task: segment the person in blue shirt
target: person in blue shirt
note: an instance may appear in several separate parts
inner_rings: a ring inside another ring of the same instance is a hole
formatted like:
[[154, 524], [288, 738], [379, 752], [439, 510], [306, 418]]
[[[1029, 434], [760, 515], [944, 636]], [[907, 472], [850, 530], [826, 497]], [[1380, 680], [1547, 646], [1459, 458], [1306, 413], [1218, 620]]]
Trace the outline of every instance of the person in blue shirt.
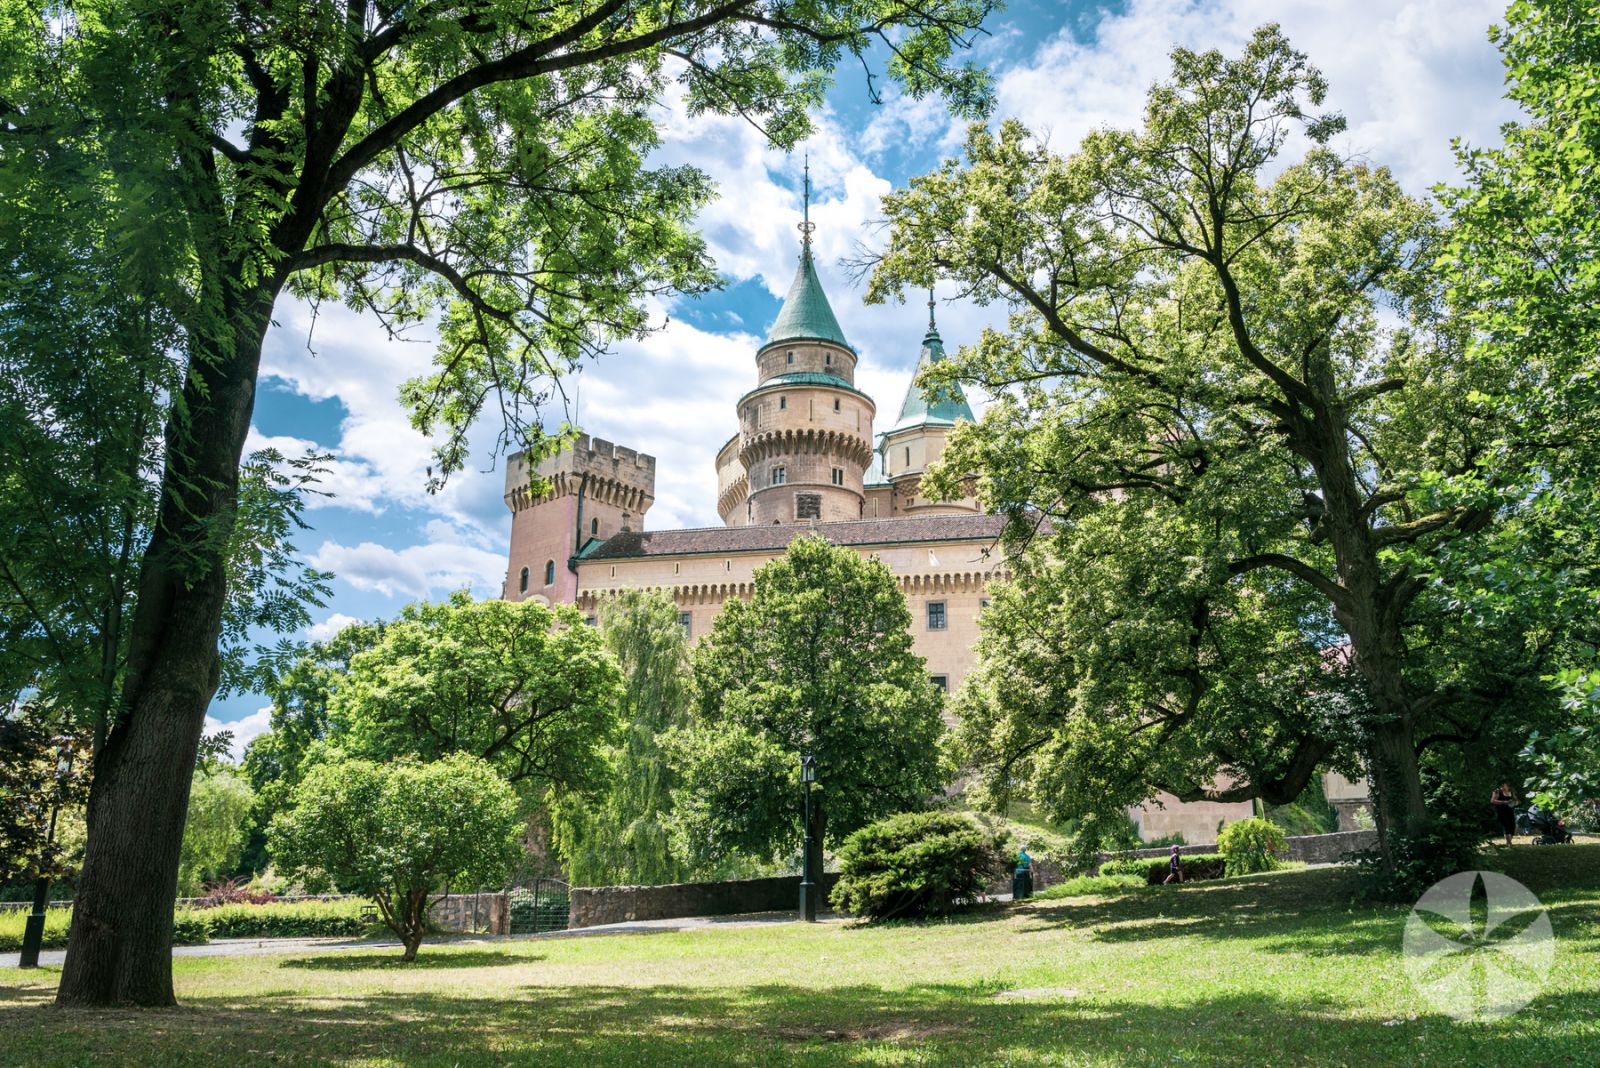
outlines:
[[1173, 844], [1169, 861], [1169, 874], [1165, 880], [1165, 884], [1180, 883], [1184, 880], [1181, 862], [1180, 847]]

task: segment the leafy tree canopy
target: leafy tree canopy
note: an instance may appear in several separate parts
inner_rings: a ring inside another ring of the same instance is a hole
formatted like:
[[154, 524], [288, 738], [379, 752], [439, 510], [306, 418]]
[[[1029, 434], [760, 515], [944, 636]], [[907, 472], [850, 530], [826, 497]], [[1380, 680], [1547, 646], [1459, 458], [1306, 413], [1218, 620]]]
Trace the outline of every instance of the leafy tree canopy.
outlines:
[[0, 885], [43, 878], [57, 878], [66, 873], [66, 855], [57, 826], [61, 810], [81, 805], [88, 795], [91, 736], [85, 728], [73, 733], [58, 733], [59, 719], [37, 702], [10, 705], [0, 712]]
[[179, 871], [179, 896], [198, 896], [206, 881], [231, 875], [239, 862], [251, 828], [255, 797], [249, 783], [232, 768], [224, 765], [214, 765], [198, 772], [191, 789]]
[[803, 828], [799, 764], [802, 754], [817, 757], [815, 814], [818, 838], [847, 835], [877, 818], [923, 805], [944, 783], [938, 752], [944, 696], [928, 678], [925, 661], [912, 651], [911, 616], [895, 577], [884, 564], [810, 534], [793, 540], [784, 555], [757, 570], [751, 600], [729, 600], [693, 656], [695, 694], [690, 724], [668, 733], [665, 744], [675, 775], [673, 822], [689, 856], [714, 859], [735, 850], [764, 859], [789, 854], [799, 846]]
[[[1507, 701], [1548, 709], [1538, 678], [1549, 658], [1548, 634], [1515, 615], [1462, 615], [1458, 604], [1473, 575], [1440, 563], [1503, 523], [1507, 487], [1483, 483], [1464, 493], [1453, 477], [1473, 470], [1505, 429], [1481, 397], [1505, 388], [1503, 367], [1463, 360], [1465, 325], [1449, 316], [1432, 266], [1444, 247], [1439, 224], [1381, 168], [1339, 157], [1325, 146], [1343, 120], [1317, 111], [1326, 88], [1323, 76], [1270, 25], [1236, 57], [1175, 49], [1171, 78], [1152, 87], [1140, 129], [1094, 131], [1070, 157], [1053, 155], [1016, 122], [971, 132], [965, 154], [886, 199], [891, 238], [872, 279], [874, 300], [947, 278], [977, 300], [1010, 306], [1011, 323], [932, 371], [927, 385], [966, 380], [999, 395], [978, 425], [957, 429], [931, 486], [950, 494], [960, 476], [976, 470], [984, 503], [1010, 517], [1018, 583], [991, 606], [981, 669], [962, 698], [964, 748], [996, 795], [1023, 785], [1058, 818], [1121, 808], [1165, 787], [1182, 798], [1293, 800], [1323, 763], [1365, 763], [1375, 780], [1380, 817], [1398, 828], [1425, 818], [1419, 754], [1501, 727]], [[1299, 160], [1281, 159], [1290, 144], [1308, 146]]]
[[427, 908], [446, 890], [494, 886], [504, 879], [520, 849], [517, 837], [522, 827], [515, 794], [501, 776], [483, 760], [459, 752], [429, 763], [401, 760], [386, 764], [355, 760], [322, 764], [312, 769], [292, 793], [292, 807], [275, 818], [269, 833], [269, 849], [280, 869], [315, 881], [331, 881], [343, 891], [372, 896], [384, 920], [404, 945], [403, 960], [414, 960], [426, 927]]
[[606, 645], [621, 667], [623, 683], [621, 740], [605, 750], [607, 766], [602, 788], [594, 799], [572, 794], [556, 799], [551, 812], [554, 841], [573, 885], [648, 885], [682, 881], [690, 870], [673, 850], [665, 820], [671, 806], [671, 776], [657, 738], [665, 731], [682, 724], [688, 711], [690, 682], [687, 640], [674, 601], [664, 594], [630, 589], [610, 597], [599, 608], [599, 626]]

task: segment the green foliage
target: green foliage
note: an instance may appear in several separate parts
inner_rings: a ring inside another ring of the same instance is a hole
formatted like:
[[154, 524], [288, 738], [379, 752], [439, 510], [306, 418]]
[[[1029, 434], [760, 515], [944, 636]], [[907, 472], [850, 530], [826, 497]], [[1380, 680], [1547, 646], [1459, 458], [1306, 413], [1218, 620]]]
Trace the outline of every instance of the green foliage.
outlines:
[[[361, 918], [361, 907], [368, 903], [358, 898], [329, 901], [284, 901], [259, 904], [228, 904], [193, 912], [208, 925], [212, 938], [248, 938], [357, 937], [370, 933], [373, 923]], [[180, 910], [179, 915], [184, 915], [188, 910]]]
[[1486, 834], [1479, 822], [1450, 815], [1428, 819], [1410, 830], [1391, 828], [1386, 832], [1388, 864], [1382, 850], [1367, 851], [1357, 856], [1364, 893], [1377, 900], [1413, 902], [1434, 883], [1450, 875], [1477, 868], [1479, 850]]
[[191, 789], [179, 868], [179, 896], [190, 897], [199, 895], [203, 882], [230, 874], [238, 864], [252, 824], [255, 796], [249, 784], [231, 768], [223, 766], [204, 770], [197, 774]]
[[[211, 926], [205, 917], [185, 909], [175, 910], [173, 945], [193, 945], [206, 943], [212, 936]], [[20, 951], [27, 917], [31, 909], [0, 910], [0, 953], [12, 953]], [[71, 908], [52, 908], [46, 911], [46, 921], [41, 948], [49, 950], [65, 949], [67, 945], [72, 915]]]
[[1225, 860], [1225, 875], [1234, 876], [1276, 870], [1282, 865], [1277, 856], [1286, 848], [1285, 833], [1275, 822], [1260, 818], [1250, 818], [1226, 825], [1218, 835], [1218, 850]]
[[608, 772], [602, 749], [615, 736], [622, 685], [616, 661], [606, 650], [604, 638], [570, 605], [548, 608], [534, 601], [474, 600], [460, 592], [445, 602], [423, 602], [407, 606], [396, 620], [383, 626], [370, 648], [351, 654], [347, 672], [327, 692], [328, 743], [348, 756], [379, 760], [413, 756], [426, 762], [456, 752], [482, 758], [529, 796], [549, 790], [587, 790], [601, 787]]
[[730, 599], [693, 655], [695, 692], [691, 722], [664, 735], [663, 746], [676, 777], [672, 822], [676, 838], [696, 863], [714, 862], [736, 852], [763, 859], [788, 854], [799, 846], [803, 835], [799, 761], [803, 754], [817, 757], [814, 815], [820, 840], [847, 835], [888, 814], [920, 807], [945, 781], [937, 756], [944, 696], [929, 680], [924, 660], [912, 652], [911, 617], [895, 577], [885, 565], [808, 534], [792, 541], [784, 555], [757, 570], [751, 600]]
[[1035, 893], [1034, 898], [1040, 900], [1054, 900], [1086, 896], [1100, 896], [1120, 893], [1145, 887], [1149, 883], [1144, 874], [1107, 874], [1103, 872], [1099, 875], [1082, 875], [1074, 877]]
[[342, 890], [370, 896], [390, 929], [403, 941], [406, 961], [413, 959], [425, 931], [428, 906], [448, 888], [493, 886], [505, 878], [520, 849], [518, 836], [523, 826], [513, 790], [484, 760], [457, 752], [427, 764], [403, 758], [384, 765], [357, 759], [317, 765], [304, 777], [291, 796], [292, 808], [276, 816], [269, 832], [269, 849], [278, 866], [309, 881], [330, 880]]
[[85, 728], [74, 733], [58, 733], [60, 719], [38, 701], [20, 705], [0, 706], [0, 885], [45, 877], [54, 879], [68, 873], [74, 861], [61, 833], [61, 809], [82, 805], [88, 796], [90, 764], [90, 739]]
[[1174, 49], [1171, 76], [1151, 89], [1139, 128], [1094, 130], [1071, 156], [1058, 156], [1016, 122], [970, 130], [965, 153], [884, 199], [891, 234], [868, 297], [888, 300], [941, 279], [1012, 311], [1008, 326], [928, 371], [925, 386], [964, 382], [997, 396], [979, 423], [957, 428], [925, 488], [949, 496], [975, 471], [983, 504], [1010, 517], [1013, 585], [996, 591], [983, 621], [979, 666], [959, 695], [955, 751], [993, 803], [1019, 792], [1059, 821], [1097, 810], [1111, 816], [1164, 790], [1181, 799], [1294, 801], [1321, 767], [1372, 771], [1377, 800], [1396, 824], [1423, 816], [1419, 750], [1443, 748], [1502, 719], [1505, 700], [1536, 696], [1544, 668], [1520, 618], [1459, 612], [1483, 575], [1440, 563], [1473, 554], [1498, 532], [1506, 497], [1494, 486], [1471, 495], [1444, 488], [1449, 478], [1474, 472], [1507, 428], [1473, 396], [1501, 386], [1503, 369], [1463, 359], [1466, 330], [1447, 311], [1433, 266], [1446, 238], [1427, 205], [1407, 195], [1386, 169], [1342, 157], [1325, 146], [1344, 120], [1320, 111], [1327, 84], [1275, 26], [1264, 26], [1235, 55]]
[[1594, 799], [1600, 799], [1600, 673], [1569, 669], [1556, 677], [1563, 694], [1564, 721], [1545, 730], [1532, 732], [1521, 758], [1528, 771], [1524, 786], [1542, 808], [1563, 815], [1592, 817]]
[[994, 876], [1003, 870], [1007, 859], [998, 840], [965, 816], [938, 812], [912, 812], [892, 816], [859, 829], [846, 838], [838, 852], [841, 876], [830, 897], [833, 908], [867, 919], [917, 918], [947, 914], [976, 900]]
[[599, 613], [600, 632], [622, 671], [622, 740], [604, 751], [608, 770], [598, 796], [592, 799], [571, 792], [555, 799], [551, 807], [552, 836], [573, 885], [649, 885], [684, 881], [690, 870], [674, 855], [665, 821], [671, 806], [670, 772], [657, 740], [662, 733], [685, 722], [690, 684], [686, 638], [673, 600], [664, 594], [626, 590], [602, 602]]
[[[1099, 867], [1100, 876], [1135, 876], [1152, 885], [1163, 883], [1170, 873], [1168, 858], [1118, 858], [1106, 862]], [[1226, 875], [1226, 859], [1219, 853], [1182, 855], [1184, 882], [1199, 880], [1220, 879]]]

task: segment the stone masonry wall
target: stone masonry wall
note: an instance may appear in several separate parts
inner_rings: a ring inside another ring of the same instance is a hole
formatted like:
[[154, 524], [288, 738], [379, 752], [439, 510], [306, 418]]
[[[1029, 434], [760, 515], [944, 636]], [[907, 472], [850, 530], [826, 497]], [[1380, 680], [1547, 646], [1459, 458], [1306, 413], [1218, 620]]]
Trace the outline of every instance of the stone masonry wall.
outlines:
[[450, 895], [431, 906], [429, 916], [433, 923], [443, 930], [455, 933], [509, 934], [509, 898], [503, 893], [476, 893], [478, 894]]
[[[580, 928], [606, 924], [646, 920], [792, 910], [797, 909], [800, 880], [798, 876], [716, 882], [671, 884], [658, 886], [576, 887], [571, 889], [569, 928]], [[838, 878], [836, 872], [823, 875], [821, 901], [825, 902]]]

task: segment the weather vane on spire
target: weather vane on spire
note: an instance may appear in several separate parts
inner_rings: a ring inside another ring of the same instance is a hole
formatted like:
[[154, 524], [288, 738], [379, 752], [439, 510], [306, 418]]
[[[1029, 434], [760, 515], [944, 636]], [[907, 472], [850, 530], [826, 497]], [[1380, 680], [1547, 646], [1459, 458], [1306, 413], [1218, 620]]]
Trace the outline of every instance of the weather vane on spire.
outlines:
[[802, 234], [803, 255], [809, 256], [812, 240], [812, 234], [816, 228], [814, 224], [810, 222], [809, 217], [810, 184], [809, 179], [809, 151], [804, 156], [803, 205], [803, 220], [799, 227]]

